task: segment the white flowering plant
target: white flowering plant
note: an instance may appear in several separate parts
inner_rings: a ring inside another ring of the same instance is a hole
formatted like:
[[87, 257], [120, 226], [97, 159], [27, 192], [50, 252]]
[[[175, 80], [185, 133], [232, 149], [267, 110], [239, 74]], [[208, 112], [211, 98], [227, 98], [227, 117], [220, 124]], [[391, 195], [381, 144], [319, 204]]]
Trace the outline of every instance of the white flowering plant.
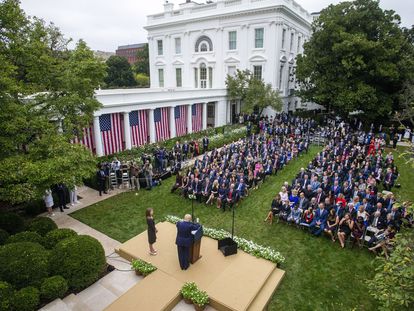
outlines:
[[[234, 235], [233, 240], [238, 244], [238, 248], [256, 257], [265, 259], [270, 261], [276, 264], [280, 264], [285, 262], [285, 257], [280, 254], [280, 252], [276, 251], [271, 248], [260, 245], [250, 240], [249, 240], [235, 236]], [[220, 240], [226, 238], [231, 237], [231, 234], [229, 232], [222, 229], [218, 229], [203, 227], [204, 235], [216, 240]], [[165, 220], [174, 224], [181, 220], [180, 218], [172, 215], [166, 215]]]

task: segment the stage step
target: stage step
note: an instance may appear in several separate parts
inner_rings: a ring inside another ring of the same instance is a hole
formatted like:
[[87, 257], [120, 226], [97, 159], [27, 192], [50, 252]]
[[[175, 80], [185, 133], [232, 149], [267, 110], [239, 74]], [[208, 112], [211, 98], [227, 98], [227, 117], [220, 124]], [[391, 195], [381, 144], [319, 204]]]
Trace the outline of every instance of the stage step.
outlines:
[[253, 311], [266, 310], [267, 306], [271, 299], [275, 291], [281, 282], [285, 274], [285, 270], [278, 269], [276, 268], [269, 277], [261, 289], [258, 294], [249, 306], [247, 310], [249, 311]]
[[183, 284], [160, 270], [157, 270], [146, 277], [121, 296], [106, 308], [105, 311], [134, 311], [143, 310], [147, 311], [172, 310], [181, 299], [180, 290]]

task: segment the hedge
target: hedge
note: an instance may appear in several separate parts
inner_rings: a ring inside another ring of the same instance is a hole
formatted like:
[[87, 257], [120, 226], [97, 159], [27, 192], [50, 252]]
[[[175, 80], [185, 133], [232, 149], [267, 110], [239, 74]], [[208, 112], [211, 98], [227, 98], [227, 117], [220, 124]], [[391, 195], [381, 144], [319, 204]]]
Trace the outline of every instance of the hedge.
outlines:
[[53, 300], [57, 298], [63, 298], [65, 294], [68, 290], [68, 285], [67, 281], [61, 276], [57, 275], [44, 279], [41, 285], [40, 291], [41, 295], [42, 298], [48, 300]]
[[44, 239], [44, 246], [49, 249], [51, 249], [59, 242], [64, 239], [72, 237], [77, 236], [77, 234], [74, 230], [67, 228], [59, 228], [51, 231], [47, 233]]
[[54, 221], [51, 219], [47, 217], [35, 217], [28, 226], [27, 230], [30, 231], [36, 232], [42, 236], [45, 236], [48, 232], [58, 228]]
[[11, 310], [14, 293], [13, 287], [8, 283], [3, 281], [0, 281], [0, 311], [7, 311]]
[[28, 231], [24, 231], [11, 236], [7, 239], [6, 244], [16, 243], [23, 242], [30, 242], [37, 243], [41, 245], [43, 245], [44, 240], [43, 237], [38, 234], [39, 233]]
[[1, 245], [5, 244], [6, 240], [10, 237], [9, 236], [8, 232], [3, 229], [0, 229], [0, 245]]
[[39, 305], [40, 299], [40, 294], [38, 289], [34, 287], [26, 287], [16, 292], [14, 296], [13, 303], [13, 308], [14, 310], [23, 311], [31, 311], [36, 310], [38, 305]]
[[14, 234], [20, 232], [24, 230], [24, 219], [18, 215], [14, 213], [8, 212], [4, 212], [6, 213], [0, 213], [0, 229], [2, 229], [6, 231], [10, 234]]
[[79, 290], [84, 288], [96, 281], [106, 268], [106, 260], [104, 250], [101, 244], [95, 239], [89, 236], [81, 235], [65, 239], [61, 241], [55, 246], [51, 252], [49, 263], [50, 267], [50, 271], [52, 275], [62, 275], [68, 282], [69, 287], [75, 290]]
[[21, 242], [4, 245], [0, 247], [0, 279], [8, 282], [17, 288], [21, 288], [32, 285], [39, 286], [43, 279], [48, 276], [48, 260], [49, 254], [44, 248], [44, 247], [36, 243], [30, 242]]

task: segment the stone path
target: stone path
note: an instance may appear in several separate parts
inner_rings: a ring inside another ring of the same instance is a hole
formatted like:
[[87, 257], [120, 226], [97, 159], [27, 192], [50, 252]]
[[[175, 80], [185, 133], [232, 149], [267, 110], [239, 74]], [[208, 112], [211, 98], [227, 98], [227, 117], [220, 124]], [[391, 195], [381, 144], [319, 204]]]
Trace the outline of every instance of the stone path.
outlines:
[[[51, 217], [60, 228], [69, 228], [74, 230], [79, 234], [89, 235], [99, 240], [103, 247], [109, 264], [113, 265], [116, 269], [105, 276], [78, 294], [71, 294], [62, 299], [56, 299], [39, 310], [40, 311], [102, 311], [114, 301], [138, 282], [142, 280], [143, 276], [137, 276], [134, 271], [131, 271], [130, 263], [125, 260], [114, 253], [114, 249], [118, 247], [121, 243], [69, 216], [69, 214], [90, 205], [128, 190], [120, 189], [116, 189], [100, 196], [96, 190], [84, 186], [79, 189], [78, 194], [81, 198], [80, 203], [73, 206], [63, 212], [55, 211], [55, 216]], [[194, 310], [193, 305], [188, 305], [181, 301], [172, 311], [187, 311]], [[213, 308], [207, 306], [206, 311], [213, 311]], [[41, 216], [46, 216], [46, 213]]]

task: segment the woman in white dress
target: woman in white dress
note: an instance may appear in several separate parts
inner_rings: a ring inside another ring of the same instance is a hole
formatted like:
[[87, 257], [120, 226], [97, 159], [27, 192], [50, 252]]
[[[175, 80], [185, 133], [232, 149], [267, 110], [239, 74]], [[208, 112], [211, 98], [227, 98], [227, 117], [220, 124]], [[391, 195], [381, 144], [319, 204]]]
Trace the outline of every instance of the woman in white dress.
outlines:
[[48, 211], [48, 216], [50, 217], [54, 216], [54, 214], [52, 210], [54, 203], [52, 193], [50, 189], [47, 189], [43, 197], [46, 207]]

